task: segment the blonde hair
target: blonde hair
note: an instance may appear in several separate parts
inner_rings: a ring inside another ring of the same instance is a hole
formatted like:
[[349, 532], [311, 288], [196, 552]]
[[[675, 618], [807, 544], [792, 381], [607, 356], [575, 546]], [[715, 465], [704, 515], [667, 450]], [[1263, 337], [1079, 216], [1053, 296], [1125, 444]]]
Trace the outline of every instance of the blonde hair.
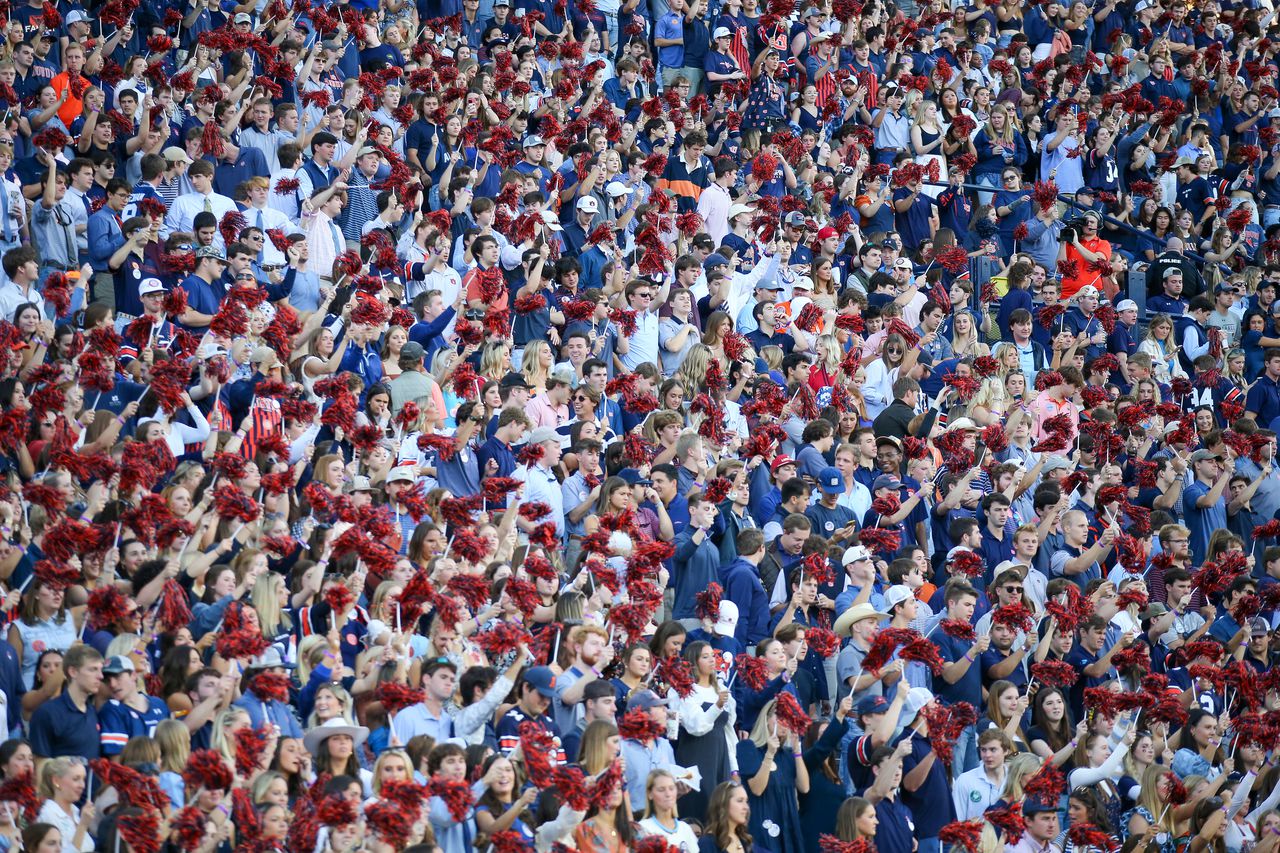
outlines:
[[39, 769], [38, 788], [39, 795], [45, 799], [54, 799], [55, 790], [53, 784], [54, 778], [66, 776], [74, 767], [83, 765], [81, 758], [70, 756], [62, 756], [47, 760]]
[[388, 748], [379, 755], [372, 769], [372, 790], [375, 797], [381, 796], [381, 786], [380, 771], [388, 758], [395, 758], [401, 760], [404, 764], [407, 776], [411, 778], [414, 771], [414, 766], [407, 752], [394, 748]]
[[521, 356], [520, 373], [529, 384], [537, 389], [544, 388], [550, 371], [542, 368], [540, 362], [540, 357], [543, 350], [550, 352], [550, 344], [544, 340], [536, 340], [530, 342], [525, 348]]
[[328, 640], [326, 636], [319, 634], [311, 634], [303, 639], [297, 646], [297, 667], [296, 672], [299, 684], [306, 685], [314, 668], [322, 661], [328, 648]]
[[251, 724], [250, 716], [244, 709], [236, 706], [231, 706], [220, 711], [214, 719], [210, 745], [212, 749], [220, 754], [229, 761], [234, 761], [235, 753], [235, 748], [233, 740], [229, 733], [229, 729], [238, 721], [243, 721], [246, 725]]
[[279, 604], [279, 595], [284, 586], [283, 576], [273, 573], [268, 573], [259, 577], [254, 584], [251, 597], [252, 605], [258, 615], [260, 629], [265, 639], [272, 640], [279, 634], [292, 629], [292, 618]]
[[816, 343], [825, 347], [826, 355], [824, 360], [815, 363], [815, 366], [821, 367], [827, 374], [834, 376], [838, 371], [843, 350], [838, 340], [834, 334], [822, 334], [818, 338]]
[[251, 790], [252, 800], [255, 805], [262, 805], [265, 800], [269, 786], [278, 779], [286, 782], [287, 789], [287, 781], [282, 773], [278, 771], [269, 770], [260, 774], [254, 782]]
[[[128, 657], [138, 649], [141, 639], [140, 635], [131, 633], [117, 635], [109, 642], [104, 656], [104, 660], [114, 656]], [[139, 690], [144, 686], [139, 679]]]
[[181, 773], [187, 763], [191, 750], [190, 734], [185, 724], [176, 719], [167, 719], [160, 722], [155, 729], [154, 738], [160, 749], [160, 759], [159, 763], [161, 771]]
[[1008, 801], [1020, 801], [1024, 795], [1023, 786], [1024, 781], [1036, 772], [1041, 766], [1041, 759], [1032, 753], [1018, 753], [1010, 756], [1006, 763], [1006, 782], [1003, 797]]
[[[652, 796], [652, 788], [657, 780], [664, 777], [669, 778], [674, 782], [675, 778], [673, 774], [667, 770], [659, 768], [651, 770], [646, 780], [645, 789], [646, 800], [643, 817], [648, 818], [654, 816], [654, 812]], [[673, 814], [678, 817], [678, 804], [673, 806]]]
[[710, 348], [704, 344], [695, 344], [689, 351], [677, 372], [675, 378], [683, 387], [686, 395], [686, 399], [691, 400], [699, 393], [705, 379], [707, 369], [713, 354]]
[[768, 717], [775, 712], [777, 702], [776, 698], [766, 703], [760, 710], [748, 739], [760, 749], [766, 749], [771, 733], [771, 728]]
[[[339, 684], [327, 683], [319, 686], [315, 692], [317, 696], [322, 689], [330, 692], [338, 702], [341, 707], [339, 718], [349, 725], [355, 725], [352, 714], [353, 700], [350, 694]], [[308, 729], [320, 724], [314, 709], [308, 718]]]

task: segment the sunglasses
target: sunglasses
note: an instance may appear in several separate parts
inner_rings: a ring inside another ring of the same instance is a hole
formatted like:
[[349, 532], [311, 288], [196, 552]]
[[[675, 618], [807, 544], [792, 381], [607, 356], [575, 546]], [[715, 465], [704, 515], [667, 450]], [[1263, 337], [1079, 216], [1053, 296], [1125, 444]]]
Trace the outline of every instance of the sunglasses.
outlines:
[[1004, 586], [1004, 591], [1008, 593], [1023, 593], [1023, 587], [1019, 586]]

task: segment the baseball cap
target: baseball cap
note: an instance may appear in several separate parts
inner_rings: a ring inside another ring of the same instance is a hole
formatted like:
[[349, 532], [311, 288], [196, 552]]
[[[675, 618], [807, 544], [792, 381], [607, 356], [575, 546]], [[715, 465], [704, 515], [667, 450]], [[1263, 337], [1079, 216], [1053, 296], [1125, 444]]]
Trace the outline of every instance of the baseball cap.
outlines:
[[355, 475], [350, 482], [345, 491], [348, 493], [363, 492], [367, 492], [372, 491], [372, 485], [370, 480], [367, 476], [359, 475]]
[[642, 475], [638, 469], [634, 468], [624, 468], [619, 471], [617, 476], [622, 479], [629, 485], [651, 485], [652, 481]]
[[934, 696], [930, 690], [921, 687], [911, 688], [904, 704], [900, 724], [905, 727], [911, 723], [922, 709], [934, 700]]
[[1078, 290], [1075, 296], [1076, 299], [1080, 299], [1088, 297], [1093, 297], [1097, 298], [1099, 295], [1099, 290], [1091, 285], [1086, 285]]
[[857, 714], [861, 716], [884, 713], [888, 711], [891, 703], [882, 696], [879, 695], [875, 696], [866, 696], [859, 701], [855, 709]]
[[907, 258], [903, 257], [899, 257], [894, 264], [895, 269], [904, 269], [909, 270], [913, 268], [912, 262]]
[[806, 221], [803, 213], [799, 211], [791, 211], [784, 216], [782, 220], [784, 225], [799, 227], [803, 227]]
[[1141, 614], [1142, 621], [1149, 621], [1160, 617], [1169, 612], [1167, 606], [1160, 602], [1150, 602]]
[[508, 372], [500, 381], [500, 388], [513, 388], [518, 387], [532, 390], [522, 374], [515, 372]]
[[805, 10], [802, 16], [805, 18], [813, 16], [821, 16], [823, 13], [817, 6], [808, 6]]
[[818, 477], [819, 486], [823, 493], [827, 495], [838, 495], [843, 493], [844, 489], [843, 479], [838, 469], [831, 467], [825, 467], [820, 473]]
[[554, 231], [561, 231], [562, 229], [556, 214], [548, 209], [541, 212], [541, 218], [545, 226]]
[[541, 666], [531, 668], [525, 672], [524, 682], [535, 688], [542, 696], [550, 699], [556, 696], [555, 688], [556, 677], [554, 672], [549, 667]]
[[1162, 280], [1166, 280], [1174, 276], [1182, 276], [1184, 271], [1178, 266], [1173, 266], [1165, 269], [1162, 275]]
[[594, 196], [583, 196], [576, 202], [576, 210], [593, 214], [598, 212], [599, 208], [598, 202]]
[[728, 259], [717, 252], [708, 256], [703, 263], [704, 269], [708, 270], [718, 266], [727, 266], [729, 263]]
[[904, 449], [901, 440], [893, 436], [886, 435], [876, 436], [875, 442], [877, 447], [883, 444], [890, 444], [900, 450]]
[[533, 147], [546, 144], [542, 137], [536, 134], [532, 134], [524, 138], [522, 143], [522, 147], [525, 148]]
[[732, 35], [731, 31], [726, 27], [721, 26], [716, 28], [713, 34], [713, 39], [725, 38], [733, 36]]
[[750, 205], [741, 203], [736, 203], [731, 206], [728, 215], [728, 219], [731, 220], [739, 215], [753, 212], [754, 208]]
[[408, 360], [406, 359], [420, 360], [425, 357], [425, 349], [419, 342], [410, 341], [403, 345], [399, 356], [400, 360]]
[[876, 492], [882, 489], [900, 489], [902, 485], [900, 480], [890, 475], [879, 475], [873, 482], [872, 493]]
[[392, 468], [388, 473], [385, 479], [386, 484], [400, 482], [413, 483], [415, 479], [413, 470], [411, 465], [399, 465]]
[[1121, 313], [1130, 310], [1137, 310], [1138, 307], [1136, 302], [1130, 299], [1126, 299], [1119, 302], [1115, 307], [1117, 313]]
[[627, 710], [640, 709], [646, 710], [665, 705], [664, 701], [652, 690], [640, 690], [631, 696], [627, 704]]
[[244, 23], [252, 23], [252, 19], [250, 15], [242, 12], [235, 15], [233, 22], [237, 24]]
[[1260, 617], [1254, 617], [1250, 623], [1251, 630], [1255, 635], [1269, 632], [1271, 628], [1270, 624], [1266, 618]]
[[[1027, 817], [1037, 814], [1047, 812], [1056, 812], [1058, 809], [1058, 803], [1049, 803], [1037, 797], [1028, 796], [1023, 800], [1022, 807], [1022, 814]], [[1139, 4], [1139, 11], [1142, 7], [1146, 0], [1142, 0]]]
[[610, 181], [607, 185], [605, 189], [606, 194], [613, 198], [617, 198], [632, 194], [634, 190], [620, 181]]
[[1221, 282], [1215, 286], [1214, 291], [1215, 295], [1225, 293], [1235, 293], [1235, 288], [1226, 282]]
[[83, 12], [79, 10], [73, 10], [68, 12], [64, 20], [67, 25], [80, 22], [86, 22], [88, 19], [87, 15]]
[[197, 260], [206, 259], [214, 259], [225, 263], [227, 259], [221, 249], [215, 246], [203, 246], [196, 250], [195, 256]]
[[357, 152], [357, 157], [363, 157], [370, 154], [379, 154], [379, 150], [372, 146], [364, 146]]
[[151, 293], [160, 292], [164, 292], [165, 289], [163, 283], [158, 279], [153, 277], [149, 277], [141, 280], [138, 286], [138, 295], [141, 297]]
[[974, 421], [967, 417], [959, 417], [947, 426], [947, 431], [970, 430], [977, 430], [978, 428]]
[[1070, 470], [1072, 466], [1069, 460], [1061, 456], [1054, 455], [1049, 457], [1042, 468], [1042, 473], [1048, 473], [1057, 470]]
[[228, 350], [224, 347], [220, 345], [212, 343], [205, 343], [200, 346], [196, 353], [196, 358], [202, 360], [228, 355]]
[[778, 456], [771, 462], [770, 467], [771, 471], [775, 473], [782, 467], [789, 465], [795, 465], [796, 461], [792, 458], [784, 454]]
[[792, 288], [793, 294], [798, 291], [810, 292], [812, 289], [811, 281], [807, 278], [799, 277], [792, 284]]
[[254, 364], [259, 364], [275, 366], [279, 361], [277, 354], [270, 346], [260, 345], [253, 350], [250, 361]]
[[1176, 160], [1173, 166], [1174, 169], [1184, 166], [1194, 166], [1196, 161], [1192, 158], [1187, 156], [1182, 156]]
[[1209, 460], [1217, 460], [1221, 458], [1219, 454], [1213, 451], [1206, 449], [1199, 449], [1191, 454], [1190, 461], [1195, 462]]
[[559, 443], [559, 435], [554, 427], [541, 426], [532, 430], [527, 443], [532, 444], [539, 444], [552, 441]]
[[162, 151], [162, 155], [166, 161], [171, 163], [184, 162], [189, 164], [195, 161], [181, 148], [177, 146], [171, 146], [166, 148]]
[[723, 636], [731, 636], [735, 633], [739, 618], [739, 609], [735, 603], [726, 599], [722, 599], [719, 606], [718, 619], [714, 628], [715, 632]]
[[817, 231], [817, 238], [819, 241], [839, 236], [839, 232], [833, 226], [825, 226]]
[[871, 552], [864, 546], [860, 545], [856, 545], [848, 548], [843, 552], [841, 561], [843, 566], [847, 566], [857, 562], [869, 560], [872, 558]]
[[904, 585], [899, 584], [889, 587], [884, 594], [885, 605], [886, 609], [892, 611], [893, 607], [912, 598], [913, 596], [910, 589]]
[[109, 658], [103, 667], [102, 671], [104, 675], [114, 675], [126, 672], [136, 672], [136, 668], [132, 661], [126, 656], [117, 655]]

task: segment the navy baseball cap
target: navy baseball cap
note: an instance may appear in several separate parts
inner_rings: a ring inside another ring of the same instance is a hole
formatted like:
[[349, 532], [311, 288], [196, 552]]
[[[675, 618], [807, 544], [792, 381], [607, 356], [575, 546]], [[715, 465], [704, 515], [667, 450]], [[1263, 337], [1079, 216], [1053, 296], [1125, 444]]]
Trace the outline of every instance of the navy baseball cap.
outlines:
[[889, 710], [890, 704], [883, 696], [867, 696], [860, 700], [856, 708], [856, 713], [860, 716], [864, 716], [872, 714], [885, 713]]
[[838, 495], [843, 493], [844, 489], [844, 484], [843, 479], [838, 469], [829, 466], [823, 469], [820, 473], [818, 479], [818, 483], [821, 490], [824, 494], [831, 495]]
[[547, 667], [542, 666], [531, 668], [525, 672], [525, 683], [535, 688], [542, 696], [552, 699], [556, 696], [555, 686], [556, 678], [554, 671]]

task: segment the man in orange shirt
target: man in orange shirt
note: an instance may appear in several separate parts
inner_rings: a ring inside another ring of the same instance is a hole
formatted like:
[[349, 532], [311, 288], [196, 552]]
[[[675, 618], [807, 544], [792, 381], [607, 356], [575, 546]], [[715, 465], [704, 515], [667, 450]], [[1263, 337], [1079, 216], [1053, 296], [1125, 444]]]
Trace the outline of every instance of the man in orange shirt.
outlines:
[[56, 93], [61, 97], [65, 90], [66, 96], [58, 110], [58, 116], [66, 126], [70, 127], [76, 118], [80, 116], [83, 110], [83, 101], [70, 92], [70, 84], [72, 79], [80, 76], [85, 63], [84, 49], [78, 43], [70, 42], [64, 51], [64, 71], [53, 77], [50, 83]]
[[1075, 264], [1075, 274], [1062, 278], [1062, 297], [1069, 300], [1084, 286], [1099, 283], [1101, 275], [1091, 264], [1105, 260], [1109, 263], [1112, 253], [1112, 248], [1109, 242], [1097, 236], [1101, 223], [1101, 216], [1095, 211], [1087, 211], [1076, 230], [1074, 240], [1062, 240], [1059, 247], [1058, 261], [1064, 260]]

